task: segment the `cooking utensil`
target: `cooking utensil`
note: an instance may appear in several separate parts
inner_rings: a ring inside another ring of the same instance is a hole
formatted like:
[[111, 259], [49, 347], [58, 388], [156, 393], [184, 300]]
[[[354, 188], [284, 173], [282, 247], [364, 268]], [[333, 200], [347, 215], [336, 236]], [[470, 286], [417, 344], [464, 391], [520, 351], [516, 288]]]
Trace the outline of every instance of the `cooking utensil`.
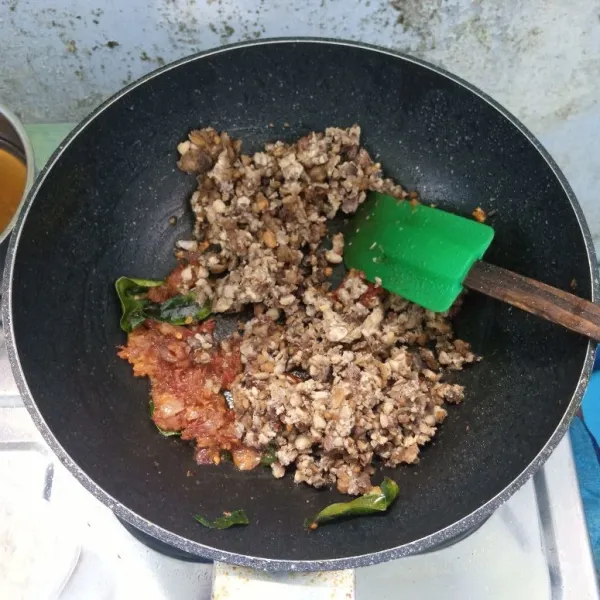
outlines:
[[[385, 50], [353, 43], [318, 40], [258, 41], [208, 52], [162, 68], [125, 89], [102, 105], [63, 142], [34, 185], [13, 237], [4, 282], [4, 316], [9, 352], [19, 388], [35, 422], [57, 455], [80, 481], [122, 519], [160, 541], [199, 556], [267, 569], [320, 570], [365, 565], [440, 546], [478, 525], [541, 465], [561, 438], [580, 401], [590, 372], [595, 343], [473, 293], [454, 322], [458, 336], [471, 342], [484, 361], [455, 377], [468, 390], [465, 402], [451, 411], [434, 443], [424, 448], [420, 465], [383, 471], [399, 483], [400, 496], [387, 515], [366, 517], [305, 532], [302, 521], [330, 503], [343, 499], [337, 492], [294, 485], [291, 476], [277, 481], [264, 469], [238, 473], [231, 464], [197, 467], [188, 443], [160, 436], [148, 416], [148, 381], [133, 378], [130, 367], [115, 354], [125, 338], [119, 326], [120, 308], [113, 286], [119, 275], [162, 278], [176, 265], [171, 250], [177, 240], [189, 237], [192, 223], [188, 202], [197, 182], [176, 169], [176, 146], [191, 128], [210, 125], [243, 139], [248, 153], [270, 140], [288, 139], [332, 125], [362, 124], [364, 144], [383, 164], [388, 174], [425, 199], [435, 198], [442, 208], [468, 214], [485, 199], [488, 209], [500, 208], [494, 224], [497, 238], [487, 255], [491, 262], [560, 287], [576, 279], [581, 297], [597, 298], [596, 265], [591, 240], [580, 209], [564, 177], [532, 136], [509, 114], [473, 87], [426, 63]], [[196, 514], [212, 515], [243, 508], [252, 523], [247, 527], [221, 531], [205, 529], [192, 518]]]
[[[21, 187], [22, 193], [14, 189], [10, 195], [17, 194], [17, 202], [13, 197], [11, 206], [0, 207], [3, 213], [5, 225], [0, 228], [0, 268], [3, 268], [8, 246], [8, 238], [15, 224], [26, 197], [26, 193], [32, 185], [35, 175], [35, 167], [33, 151], [29, 138], [23, 126], [15, 114], [0, 103], [0, 159], [0, 185], [5, 186]], [[24, 178], [22, 173], [16, 173], [24, 168]], [[23, 176], [24, 181], [20, 181]]]
[[370, 282], [379, 280], [384, 288], [433, 311], [443, 312], [449, 309], [463, 290], [463, 285], [513, 305], [596, 340], [600, 340], [600, 306], [571, 294], [480, 260], [492, 242], [494, 231], [490, 226], [435, 208], [373, 192], [352, 219], [345, 236], [344, 262], [348, 267], [362, 271]]

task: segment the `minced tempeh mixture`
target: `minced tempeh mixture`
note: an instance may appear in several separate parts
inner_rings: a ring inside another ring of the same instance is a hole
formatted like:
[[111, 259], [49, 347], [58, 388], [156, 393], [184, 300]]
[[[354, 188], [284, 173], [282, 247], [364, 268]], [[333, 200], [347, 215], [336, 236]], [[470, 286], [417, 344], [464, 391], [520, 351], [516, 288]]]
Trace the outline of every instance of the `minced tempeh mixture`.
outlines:
[[[163, 286], [150, 290], [156, 302], [181, 293], [195, 292], [200, 303], [211, 302], [213, 313], [239, 312], [250, 304], [254, 317], [239, 325], [239, 332], [217, 344], [210, 321], [188, 328], [148, 322], [131, 333], [120, 355], [133, 363], [136, 375], [150, 375], [155, 409], [153, 419], [160, 428], [182, 432], [182, 438], [195, 440], [198, 463], [219, 462], [221, 449], [229, 449], [238, 468], [252, 469], [267, 452], [275, 478], [292, 471], [295, 480], [317, 487], [336, 485], [340, 492], [357, 495], [370, 489], [375, 460], [387, 466], [417, 462], [420, 446], [430, 441], [447, 415], [444, 404], [463, 400], [463, 386], [443, 382], [444, 373], [477, 360], [466, 342], [454, 339], [449, 314], [432, 313], [363, 280], [360, 273], [350, 271], [336, 290], [329, 283], [333, 268], [343, 262], [344, 238], [340, 232], [327, 241], [327, 221], [342, 213], [351, 215], [365, 199], [367, 190], [376, 190], [401, 198], [415, 197], [382, 175], [381, 168], [360, 145], [360, 127], [347, 129], [329, 128], [323, 133], [312, 133], [291, 144], [276, 142], [251, 156], [242, 154], [240, 142], [210, 128], [190, 132], [188, 141], [179, 144], [179, 169], [197, 176], [198, 188], [190, 200], [196, 219], [194, 240], [178, 242], [180, 264]], [[222, 391], [229, 390], [233, 409], [228, 408]]]

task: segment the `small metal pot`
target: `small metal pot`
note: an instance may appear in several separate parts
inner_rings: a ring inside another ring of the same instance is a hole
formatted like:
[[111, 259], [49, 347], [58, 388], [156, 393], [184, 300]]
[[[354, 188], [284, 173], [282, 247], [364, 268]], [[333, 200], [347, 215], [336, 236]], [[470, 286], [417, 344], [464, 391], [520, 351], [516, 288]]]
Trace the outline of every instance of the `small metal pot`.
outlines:
[[[0, 103], [0, 148], [9, 152], [24, 162], [27, 170], [25, 187], [23, 191], [22, 197], [16, 209], [14, 214], [8, 224], [0, 233], [0, 269], [3, 270], [10, 234], [18, 218], [26, 197], [35, 177], [35, 167], [33, 149], [27, 134], [22, 124], [15, 114]], [[0, 181], [2, 177], [2, 173], [0, 171]]]

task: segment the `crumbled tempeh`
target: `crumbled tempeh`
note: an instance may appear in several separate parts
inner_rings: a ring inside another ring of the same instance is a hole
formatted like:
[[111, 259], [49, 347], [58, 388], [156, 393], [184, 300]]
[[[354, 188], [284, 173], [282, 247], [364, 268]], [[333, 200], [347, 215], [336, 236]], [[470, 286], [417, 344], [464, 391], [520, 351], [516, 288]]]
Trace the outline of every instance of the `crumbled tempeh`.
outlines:
[[[344, 237], [338, 232], [323, 249], [328, 220], [340, 213], [353, 213], [371, 189], [402, 198], [409, 196], [400, 186], [382, 176], [381, 168], [360, 145], [360, 127], [329, 128], [323, 133], [310, 133], [293, 144], [277, 142], [252, 155], [241, 154], [241, 143], [211, 129], [194, 131], [180, 147], [180, 169], [198, 174], [199, 185], [191, 201], [196, 220], [194, 243], [179, 243], [189, 261], [180, 283], [180, 291], [197, 293], [199, 301], [212, 300], [213, 313], [238, 312], [246, 305], [254, 304], [254, 318], [244, 324], [240, 348], [243, 371], [232, 385], [236, 433], [244, 446], [260, 451], [274, 447], [277, 459], [271, 466], [274, 477], [282, 477], [288, 468], [295, 467], [295, 481], [318, 487], [335, 484], [342, 493], [361, 494], [370, 488], [375, 458], [390, 467], [418, 461], [419, 447], [431, 440], [447, 415], [444, 402], [457, 403], [465, 396], [462, 386], [441, 381], [446, 370], [459, 370], [478, 359], [465, 341], [455, 340], [448, 314], [434, 314], [363, 280], [359, 273], [350, 272], [337, 290], [331, 292], [327, 281], [332, 266], [343, 262]], [[195, 338], [194, 344], [205, 349], [205, 339]]]

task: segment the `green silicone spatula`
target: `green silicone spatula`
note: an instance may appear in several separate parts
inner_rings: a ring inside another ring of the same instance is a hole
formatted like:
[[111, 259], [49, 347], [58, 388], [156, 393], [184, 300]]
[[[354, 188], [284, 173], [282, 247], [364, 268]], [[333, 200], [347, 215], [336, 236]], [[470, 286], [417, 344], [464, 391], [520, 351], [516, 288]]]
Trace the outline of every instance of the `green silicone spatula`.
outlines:
[[381, 280], [382, 287], [430, 310], [440, 312], [448, 310], [465, 286], [508, 303], [591, 338], [600, 341], [600, 306], [571, 294], [487, 263], [481, 260], [493, 239], [494, 231], [490, 226], [431, 207], [372, 192], [353, 218], [345, 234], [344, 259], [347, 267], [362, 271], [368, 281]]

